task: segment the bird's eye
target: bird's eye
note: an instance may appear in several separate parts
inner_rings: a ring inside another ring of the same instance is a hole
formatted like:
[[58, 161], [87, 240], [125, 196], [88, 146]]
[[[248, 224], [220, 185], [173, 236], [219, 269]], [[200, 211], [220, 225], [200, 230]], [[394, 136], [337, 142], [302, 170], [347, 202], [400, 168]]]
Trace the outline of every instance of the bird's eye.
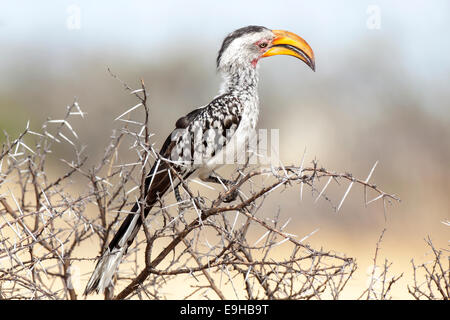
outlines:
[[259, 46], [261, 48], [266, 48], [267, 47], [267, 43], [263, 42], [264, 43], [260, 43]]

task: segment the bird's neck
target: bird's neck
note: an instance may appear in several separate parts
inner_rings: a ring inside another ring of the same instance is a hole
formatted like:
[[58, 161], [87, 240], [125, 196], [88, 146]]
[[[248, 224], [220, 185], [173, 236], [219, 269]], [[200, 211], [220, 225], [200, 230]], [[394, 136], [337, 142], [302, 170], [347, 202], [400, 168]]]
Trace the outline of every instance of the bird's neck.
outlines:
[[241, 67], [230, 67], [229, 69], [222, 72], [223, 78], [223, 82], [221, 88], [220, 93], [223, 94], [227, 93], [236, 95], [242, 99], [250, 99], [257, 98], [257, 86], [259, 78], [257, 68], [253, 66], [249, 66], [245, 67], [239, 66]]
[[257, 90], [258, 79], [259, 79], [257, 68], [252, 66], [245, 68], [237, 68], [232, 72], [223, 72], [223, 76], [224, 80], [222, 86], [220, 94], [230, 94], [236, 96], [240, 101], [242, 105], [241, 114], [242, 119], [240, 127], [242, 127], [244, 131], [253, 131], [256, 127], [259, 114], [259, 100]]

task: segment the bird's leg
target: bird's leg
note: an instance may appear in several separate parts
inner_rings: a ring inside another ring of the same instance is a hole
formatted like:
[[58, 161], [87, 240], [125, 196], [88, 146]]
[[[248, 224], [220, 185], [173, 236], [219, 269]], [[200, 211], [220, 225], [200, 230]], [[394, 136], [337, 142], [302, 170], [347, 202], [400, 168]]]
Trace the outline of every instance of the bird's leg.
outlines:
[[186, 199], [183, 199], [181, 195], [179, 190], [180, 184], [177, 184], [174, 188], [174, 194], [176, 199], [178, 203], [179, 210], [183, 211], [184, 210], [189, 208], [192, 207], [192, 203]]
[[174, 194], [177, 201], [178, 202], [180, 203], [184, 201], [181, 196], [179, 190], [179, 185], [178, 185], [176, 186], [175, 186], [174, 190]]
[[209, 175], [209, 176], [202, 180], [206, 182], [210, 182], [227, 186], [232, 186], [234, 185], [233, 181], [225, 179], [216, 175]]
[[[179, 209], [182, 210], [187, 209], [192, 207], [192, 201], [187, 201], [187, 199], [183, 199], [181, 195], [179, 190], [180, 184], [179, 184], [174, 187], [174, 193], [176, 200], [177, 200]], [[193, 197], [194, 199], [192, 200], [197, 200], [201, 205], [205, 204], [205, 202], [203, 198], [199, 196], [197, 197]]]
[[[206, 182], [210, 182], [214, 183], [219, 184], [228, 188], [230, 188], [234, 187], [234, 182], [230, 180], [225, 179], [219, 176], [215, 173], [211, 174], [202, 180]], [[223, 201], [226, 203], [232, 202], [236, 199], [238, 195], [238, 191], [234, 189], [234, 191], [225, 197]]]

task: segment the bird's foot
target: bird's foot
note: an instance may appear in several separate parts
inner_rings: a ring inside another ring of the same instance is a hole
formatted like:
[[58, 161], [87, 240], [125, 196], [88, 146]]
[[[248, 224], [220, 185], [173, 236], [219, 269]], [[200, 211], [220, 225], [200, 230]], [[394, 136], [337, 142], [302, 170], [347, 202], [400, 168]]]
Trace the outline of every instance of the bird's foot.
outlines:
[[196, 203], [196, 206], [201, 205], [203, 206], [206, 203], [204, 198], [200, 196], [194, 197], [190, 197], [183, 199], [179, 191], [178, 185], [174, 191], [175, 197], [178, 203], [178, 207], [180, 211], [181, 211], [192, 208], [194, 203]]
[[[199, 204], [203, 206], [206, 203], [203, 197], [194, 197], [190, 199], [186, 199], [182, 204], [181, 202], [178, 206], [181, 211], [189, 209], [196, 208], [198, 209], [198, 206]], [[195, 208], [194, 206], [195, 203]]]
[[191, 201], [187, 201], [187, 199], [182, 201], [178, 201], [179, 203], [178, 202], [178, 207], [179, 211], [183, 211], [191, 208], [192, 207], [192, 203]]
[[206, 202], [204, 198], [199, 196], [195, 197], [192, 197], [184, 199], [177, 199], [178, 203], [178, 207], [180, 211], [182, 211], [193, 208], [195, 203], [195, 207], [198, 208], [199, 205], [203, 206]]
[[229, 193], [223, 198], [223, 202], [228, 203], [232, 202], [236, 200], [238, 196], [238, 191], [236, 188], [235, 190]]
[[223, 202], [228, 203], [232, 202], [236, 199], [238, 195], [238, 191], [237, 189], [232, 192], [229, 193], [227, 191], [235, 186], [235, 184], [233, 181], [222, 178], [220, 178], [215, 174], [216, 175], [211, 175], [204, 179], [202, 180], [206, 182], [211, 182], [222, 185], [222, 186], [226, 187], [227, 190], [224, 192], [228, 193], [223, 199]]

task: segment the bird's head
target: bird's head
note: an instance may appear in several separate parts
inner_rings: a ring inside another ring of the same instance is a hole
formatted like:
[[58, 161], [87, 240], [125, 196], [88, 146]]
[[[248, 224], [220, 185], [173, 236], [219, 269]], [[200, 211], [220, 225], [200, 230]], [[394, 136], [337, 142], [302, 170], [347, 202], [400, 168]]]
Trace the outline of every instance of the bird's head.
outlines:
[[306, 41], [299, 36], [291, 32], [282, 30], [271, 30], [267, 28], [259, 26], [248, 26], [236, 30], [228, 35], [223, 42], [217, 58], [217, 69], [224, 71], [232, 71], [236, 68], [244, 68], [251, 67], [256, 68], [258, 61], [262, 58], [277, 55], [288, 55], [293, 56], [303, 61], [313, 70], [315, 70], [315, 61], [313, 51]]

